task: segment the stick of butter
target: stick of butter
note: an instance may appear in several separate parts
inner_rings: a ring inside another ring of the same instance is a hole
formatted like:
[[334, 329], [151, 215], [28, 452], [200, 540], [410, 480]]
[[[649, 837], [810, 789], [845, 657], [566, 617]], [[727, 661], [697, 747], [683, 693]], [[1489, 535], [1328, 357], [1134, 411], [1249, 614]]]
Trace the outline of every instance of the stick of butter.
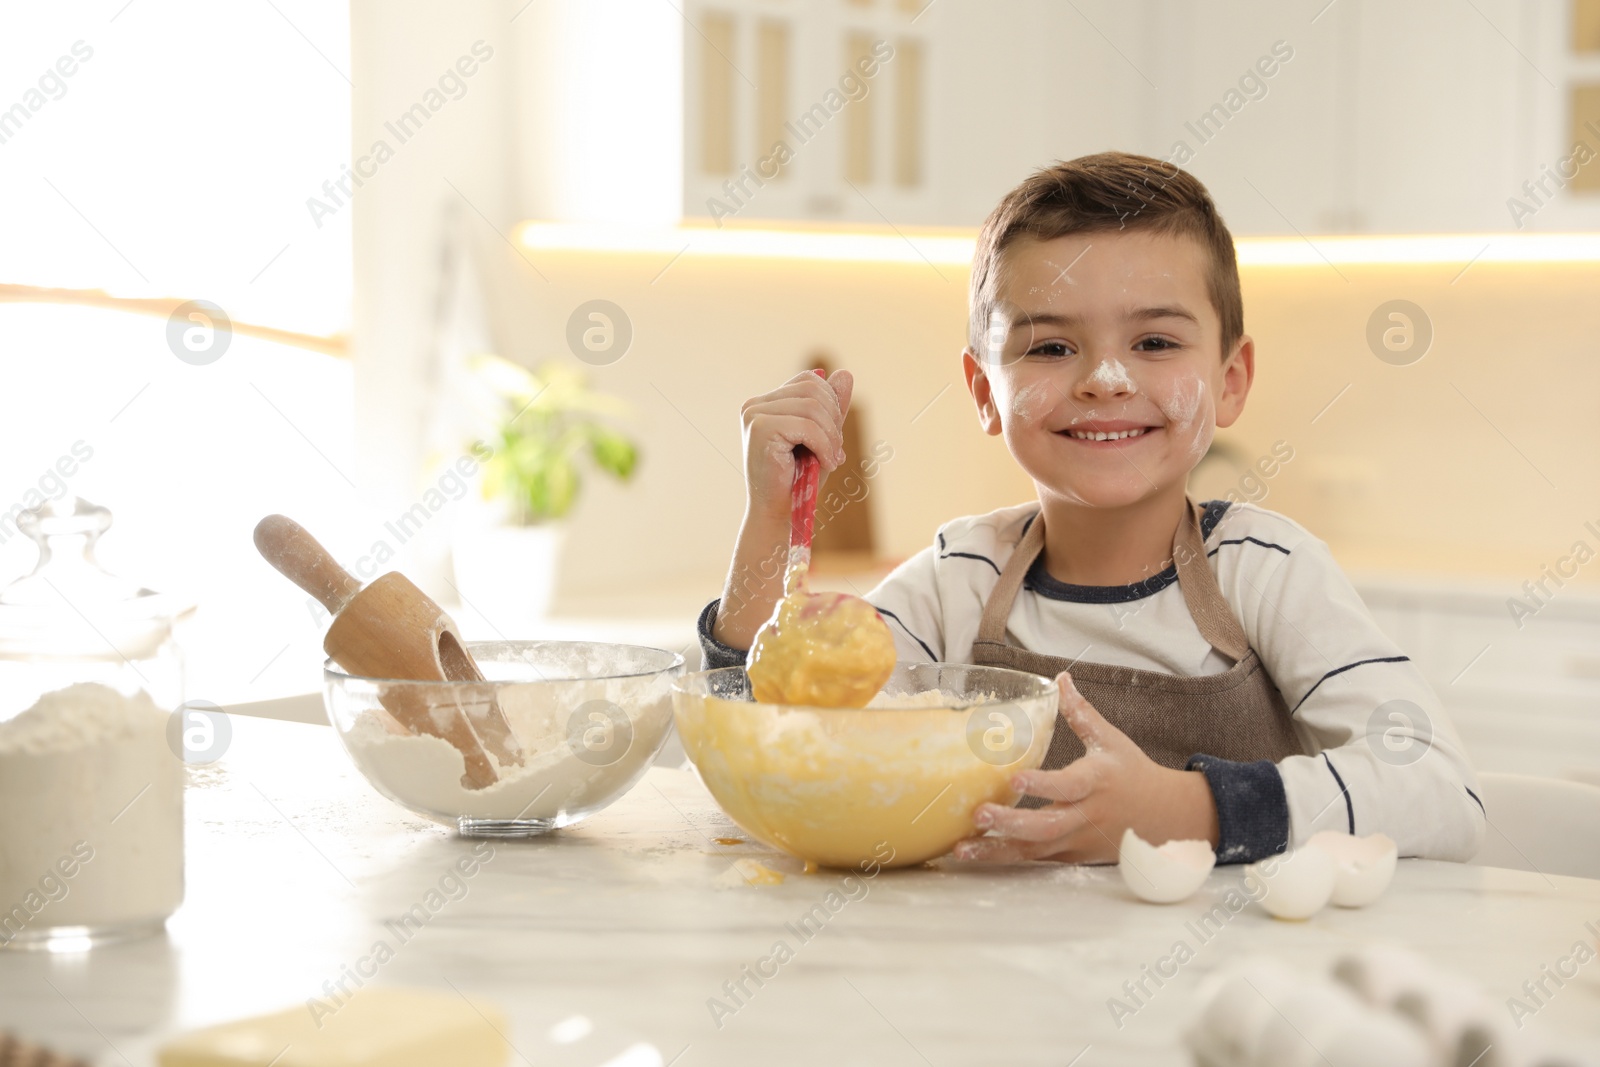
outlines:
[[192, 1032], [166, 1043], [159, 1051], [159, 1067], [439, 1067], [504, 1067], [509, 1053], [504, 1016], [494, 1007], [470, 1004], [462, 997], [415, 990], [369, 988], [359, 990], [335, 1009], [309, 1005]]

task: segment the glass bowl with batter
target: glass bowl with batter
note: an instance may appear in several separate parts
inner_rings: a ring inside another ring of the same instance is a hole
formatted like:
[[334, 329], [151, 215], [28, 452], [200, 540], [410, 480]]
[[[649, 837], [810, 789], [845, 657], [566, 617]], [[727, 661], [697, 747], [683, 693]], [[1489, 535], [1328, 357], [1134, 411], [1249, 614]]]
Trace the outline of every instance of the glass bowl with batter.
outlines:
[[[359, 770], [381, 794], [417, 814], [452, 827], [465, 836], [514, 837], [535, 835], [575, 823], [618, 799], [640, 779], [662, 747], [672, 723], [670, 684], [684, 669], [681, 654], [641, 646], [574, 641], [492, 641], [467, 644], [486, 681], [408, 681], [351, 676], [329, 659], [324, 669], [324, 698], [329, 718]], [[401, 700], [441, 720], [497, 706], [520, 745], [521, 764], [493, 762], [497, 780], [485, 787], [468, 780], [463, 753], [442, 737], [407, 731], [389, 711]]]
[[869, 706], [857, 709], [759, 703], [753, 699], [745, 669], [733, 667], [684, 675], [672, 685], [673, 714], [684, 749], [715, 800], [740, 827], [765, 844], [821, 866], [840, 868], [895, 867], [919, 863], [946, 853], [958, 841], [976, 833], [971, 814], [981, 802], [1012, 804], [1019, 798], [1008, 783], [1015, 772], [1037, 768], [1043, 762], [1057, 719], [1058, 690], [1054, 680], [1009, 669], [955, 664], [901, 664]]

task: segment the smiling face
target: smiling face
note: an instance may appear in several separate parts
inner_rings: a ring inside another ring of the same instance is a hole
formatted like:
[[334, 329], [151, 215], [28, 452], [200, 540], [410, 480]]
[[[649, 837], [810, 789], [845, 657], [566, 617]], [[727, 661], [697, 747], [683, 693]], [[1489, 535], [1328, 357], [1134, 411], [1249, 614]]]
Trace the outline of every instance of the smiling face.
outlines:
[[1181, 492], [1189, 473], [1209, 448], [1215, 429], [1233, 424], [1242, 410], [1253, 373], [1253, 344], [1246, 336], [1223, 358], [1219, 317], [1208, 296], [1205, 251], [1191, 238], [1141, 231], [1079, 233], [1046, 241], [1023, 237], [1004, 249], [984, 351], [965, 350], [962, 363], [986, 433], [1003, 435], [1011, 454], [1035, 482], [1041, 494], [1081, 506], [1122, 507], [1168, 492]]

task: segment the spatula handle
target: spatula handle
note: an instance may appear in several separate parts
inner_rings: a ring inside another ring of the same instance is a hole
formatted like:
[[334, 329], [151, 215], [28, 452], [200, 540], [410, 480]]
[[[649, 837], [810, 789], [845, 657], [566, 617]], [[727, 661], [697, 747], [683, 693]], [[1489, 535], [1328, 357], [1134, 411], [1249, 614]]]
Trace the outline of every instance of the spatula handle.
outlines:
[[[803, 548], [809, 553], [813, 538], [815, 514], [820, 477], [820, 463], [818, 457], [808, 448], [802, 445], [795, 448], [795, 467], [792, 487], [790, 548]], [[825, 372], [819, 368], [814, 372], [825, 378]]]
[[361, 588], [361, 582], [343, 569], [324, 548], [299, 524], [283, 515], [269, 515], [260, 521], [254, 530], [254, 543], [265, 560], [304, 590], [317, 598], [330, 613], [337, 615]]
[[792, 491], [790, 547], [810, 548], [813, 538], [815, 513], [820, 471], [819, 461], [811, 451], [803, 446], [796, 448], [796, 465]]

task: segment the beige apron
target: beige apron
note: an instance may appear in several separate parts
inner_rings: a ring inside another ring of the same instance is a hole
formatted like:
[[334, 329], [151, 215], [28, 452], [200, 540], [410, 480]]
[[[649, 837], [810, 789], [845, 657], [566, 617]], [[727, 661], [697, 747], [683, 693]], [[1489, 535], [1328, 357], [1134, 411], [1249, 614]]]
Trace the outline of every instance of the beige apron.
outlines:
[[[1068, 669], [1077, 688], [1106, 720], [1130, 737], [1154, 762], [1182, 770], [1191, 756], [1201, 753], [1232, 761], [1277, 760], [1303, 752], [1284, 701], [1221, 592], [1207, 559], [1197, 506], [1186, 498], [1186, 513], [1175, 534], [1173, 548], [1179, 586], [1198, 629], [1211, 646], [1235, 662], [1223, 673], [1193, 676], [1078, 661], [1033, 652], [1007, 643], [1005, 628], [1018, 590], [1045, 541], [1042, 513], [1033, 520], [1006, 565], [985, 607], [971, 656], [974, 664], [1012, 668], [1050, 677]], [[1060, 717], [1042, 767], [1057, 769], [1084, 755], [1084, 745]], [[1044, 803], [1036, 798], [1024, 798], [1023, 807]]]

